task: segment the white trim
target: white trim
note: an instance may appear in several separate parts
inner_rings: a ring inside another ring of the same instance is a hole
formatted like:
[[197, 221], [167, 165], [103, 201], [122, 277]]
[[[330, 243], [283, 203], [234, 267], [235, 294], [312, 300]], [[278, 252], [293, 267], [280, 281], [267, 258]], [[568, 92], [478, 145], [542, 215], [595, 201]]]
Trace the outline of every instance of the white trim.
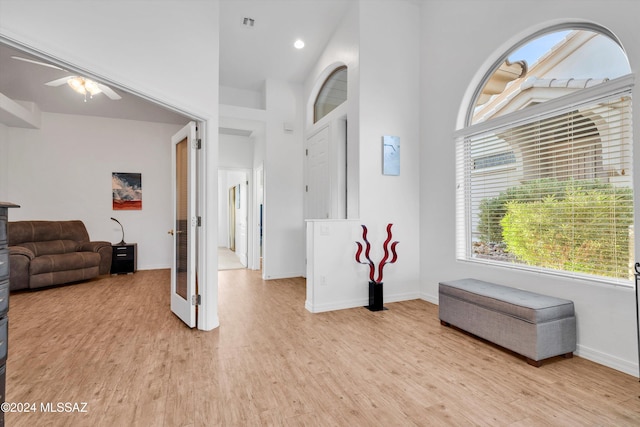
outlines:
[[[633, 361], [624, 360], [610, 354], [599, 351], [581, 344], [577, 344], [576, 351], [573, 353], [577, 356], [591, 361], [634, 376], [639, 376], [639, 364]], [[421, 292], [420, 299], [435, 305], [439, 305], [439, 299], [431, 295]]]
[[[358, 308], [367, 306], [369, 302], [368, 296], [363, 298], [358, 298], [334, 302], [322, 304], [313, 304], [308, 300], [305, 301], [305, 309], [312, 313], [316, 313], [347, 309]], [[383, 304], [413, 300], [422, 298], [419, 292], [411, 292], [407, 293], [386, 295], [383, 296]]]
[[439, 300], [438, 296], [435, 296], [422, 292], [420, 294], [420, 299], [421, 299], [427, 302], [431, 303], [435, 305], [439, 305]]
[[529, 272], [536, 274], [542, 274], [562, 277], [563, 278], [591, 282], [594, 284], [600, 284], [608, 286], [613, 286], [634, 289], [634, 282], [631, 280], [617, 279], [608, 277], [584, 274], [561, 270], [557, 270], [539, 267], [523, 264], [510, 263], [491, 259], [469, 258], [463, 258], [458, 256], [457, 261], [461, 262], [478, 264], [514, 270], [519, 270]]
[[[199, 190], [198, 213], [202, 216], [203, 222], [198, 238], [197, 256], [199, 261], [196, 267], [200, 285], [199, 291], [203, 303], [198, 311], [197, 328], [206, 331], [219, 327], [218, 308], [217, 250], [217, 167], [218, 149], [217, 136], [206, 130], [210, 128], [218, 129], [219, 117], [212, 117], [208, 114], [187, 109], [181, 107], [143, 93], [131, 87], [112, 80], [105, 76], [97, 74], [77, 65], [73, 64], [19, 41], [17, 35], [4, 30], [0, 33], [0, 43], [10, 46], [70, 71], [76, 72], [106, 84], [113, 88], [122, 90], [166, 109], [180, 114], [197, 123], [199, 136], [203, 142], [201, 153], [203, 158], [198, 162], [200, 176], [197, 178]], [[207, 174], [207, 170], [216, 171], [210, 179]], [[215, 223], [216, 227], [207, 227], [208, 222]], [[208, 263], [212, 263], [212, 268], [208, 268]], [[208, 183], [209, 178], [212, 182]]]
[[471, 97], [471, 101], [466, 110], [464, 124], [468, 127], [472, 122], [474, 114], [474, 108], [480, 96], [485, 85], [498, 68], [501, 66], [511, 53], [535, 39], [542, 36], [556, 32], [571, 30], [582, 30], [594, 32], [601, 34], [609, 38], [620, 46], [620, 48], [624, 51], [622, 44], [618, 38], [608, 29], [594, 23], [581, 21], [579, 22], [562, 22], [539, 30], [520, 40], [508, 49], [501, 55], [497, 59], [488, 69], [474, 90]]
[[485, 134], [496, 133], [542, 120], [555, 117], [560, 114], [569, 113], [581, 107], [608, 100], [613, 100], [633, 93], [635, 74], [630, 74], [625, 76], [558, 98], [484, 122], [469, 126], [454, 133], [455, 137], [456, 167], [456, 183], [465, 187], [456, 191], [456, 259], [463, 262], [467, 262], [561, 277], [571, 279], [627, 288], [633, 287], [633, 281], [625, 279], [585, 274], [575, 272], [514, 263], [503, 262], [496, 259], [485, 259], [473, 257], [470, 249], [472, 224], [471, 203], [469, 199], [471, 195], [469, 186], [471, 182], [469, 178], [472, 172], [466, 167], [470, 154], [464, 151], [469, 150], [467, 142], [474, 137], [481, 137]]
[[70, 63], [32, 47], [26, 45], [10, 37], [5, 33], [0, 33], [0, 43], [7, 45], [39, 58], [54, 65], [61, 67], [70, 72], [77, 73], [114, 88], [123, 91], [157, 105], [178, 114], [186, 116], [189, 119], [197, 122], [206, 120], [206, 114], [191, 112], [141, 92], [131, 87], [110, 79], [107, 77]]
[[575, 355], [591, 361], [634, 376], [639, 376], [639, 366], [637, 362], [624, 360], [610, 354], [601, 352], [589, 347], [579, 344], [578, 343], [575, 353]]
[[[286, 272], [275, 275], [270, 275], [266, 277], [263, 277], [264, 280], [269, 280], [286, 279], [296, 277], [305, 277], [306, 273], [303, 271], [297, 271], [295, 272]], [[263, 256], [263, 261], [267, 258]], [[264, 266], [263, 268], [263, 276], [264, 274]]]
[[[315, 103], [318, 96], [328, 77], [339, 68], [343, 67], [347, 67], [347, 75], [348, 83], [350, 70], [348, 65], [340, 60], [333, 62], [323, 69], [317, 77], [312, 87], [307, 100], [307, 116], [304, 123], [305, 127], [312, 126], [318, 122], [314, 123], [315, 111]], [[349, 100], [347, 95], [347, 100], [342, 104], [345, 104]]]
[[633, 88], [635, 81], [635, 74], [629, 74], [593, 87], [581, 90], [578, 92], [550, 100], [540, 104], [532, 106], [483, 122], [468, 126], [458, 130], [453, 133], [454, 138], [458, 138], [472, 136], [493, 129], [497, 129], [508, 126], [516, 126], [518, 123], [528, 121], [534, 116], [542, 119], [548, 116], [562, 112], [563, 109], [569, 111], [575, 109], [576, 104], [580, 104], [593, 101], [605, 97], [611, 97], [618, 93], [623, 93], [628, 91]]

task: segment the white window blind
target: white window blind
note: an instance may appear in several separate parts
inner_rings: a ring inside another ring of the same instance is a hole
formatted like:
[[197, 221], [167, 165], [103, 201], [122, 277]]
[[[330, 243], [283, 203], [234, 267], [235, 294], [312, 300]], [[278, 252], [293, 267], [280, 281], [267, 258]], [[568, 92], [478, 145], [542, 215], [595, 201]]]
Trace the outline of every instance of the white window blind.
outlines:
[[456, 142], [457, 178], [457, 257], [462, 259], [572, 276], [577, 276], [621, 284], [630, 284], [633, 276], [633, 212], [632, 177], [631, 78], [625, 78], [509, 114], [491, 121], [468, 127], [458, 133]]
[[323, 84], [314, 103], [314, 123], [316, 123], [336, 108], [347, 100], [348, 80], [347, 66], [341, 66], [332, 72]]

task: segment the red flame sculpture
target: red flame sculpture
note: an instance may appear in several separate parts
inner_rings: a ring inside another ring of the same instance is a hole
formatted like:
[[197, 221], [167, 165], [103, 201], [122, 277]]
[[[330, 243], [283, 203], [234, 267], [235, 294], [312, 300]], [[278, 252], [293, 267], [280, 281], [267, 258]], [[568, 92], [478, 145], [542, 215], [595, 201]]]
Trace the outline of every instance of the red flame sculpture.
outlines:
[[393, 224], [388, 224], [386, 229], [387, 231], [387, 238], [383, 245], [384, 255], [378, 266], [378, 274], [377, 278], [374, 278], [375, 272], [375, 265], [369, 256], [371, 246], [367, 238], [368, 231], [366, 226], [362, 224], [363, 232], [363, 239], [365, 243], [364, 254], [366, 261], [361, 261], [360, 257], [361, 257], [363, 250], [363, 246], [360, 242], [356, 242], [358, 248], [355, 257], [357, 263], [369, 265], [369, 277], [371, 282], [381, 283], [383, 279], [383, 269], [385, 265], [395, 263], [397, 259], [396, 246], [400, 242], [396, 241], [391, 244], [390, 249], [392, 256], [391, 260], [387, 261], [389, 258], [389, 243], [392, 238], [392, 233], [391, 229]]

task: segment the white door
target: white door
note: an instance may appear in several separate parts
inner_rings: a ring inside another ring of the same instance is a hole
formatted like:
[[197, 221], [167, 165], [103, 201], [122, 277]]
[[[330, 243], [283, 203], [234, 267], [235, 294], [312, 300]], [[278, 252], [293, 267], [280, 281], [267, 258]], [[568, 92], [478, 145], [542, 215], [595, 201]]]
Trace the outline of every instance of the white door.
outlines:
[[247, 267], [248, 261], [248, 226], [248, 194], [249, 192], [247, 174], [244, 173], [242, 182], [238, 186], [236, 210], [236, 254], [239, 258], [241, 263], [244, 267]]
[[325, 219], [330, 218], [331, 204], [330, 184], [329, 161], [329, 128], [328, 125], [307, 139], [307, 145], [306, 157], [307, 167], [306, 204], [306, 219]]
[[253, 236], [253, 244], [250, 246], [252, 255], [251, 256], [251, 263], [248, 267], [255, 270], [262, 270], [263, 228], [264, 192], [263, 190], [264, 184], [263, 166], [261, 165], [255, 169], [254, 178], [254, 210], [251, 223], [254, 224], [252, 236]]
[[171, 310], [190, 327], [196, 327], [196, 231], [197, 223], [195, 203], [196, 199], [196, 126], [195, 122], [191, 122], [172, 137], [172, 184], [173, 218], [174, 228], [168, 232], [173, 236], [173, 255], [171, 277]]

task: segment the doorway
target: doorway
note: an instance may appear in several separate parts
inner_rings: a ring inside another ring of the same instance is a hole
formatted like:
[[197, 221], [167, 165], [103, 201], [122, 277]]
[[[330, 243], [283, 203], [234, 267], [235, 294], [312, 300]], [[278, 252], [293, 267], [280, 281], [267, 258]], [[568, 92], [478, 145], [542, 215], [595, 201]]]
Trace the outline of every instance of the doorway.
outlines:
[[253, 237], [250, 228], [251, 197], [252, 189], [250, 185], [251, 171], [243, 169], [219, 169], [218, 174], [219, 197], [218, 244], [218, 270], [223, 270], [241, 268], [251, 268], [249, 262]]
[[[230, 231], [235, 233], [235, 252], [231, 252], [244, 267], [253, 270], [261, 270], [262, 248], [264, 241], [264, 219], [262, 215], [264, 202], [263, 179], [263, 166], [266, 124], [263, 110], [247, 110], [243, 112], [250, 114], [251, 118], [244, 117], [242, 110], [228, 109], [221, 105], [220, 126], [218, 130], [219, 137], [218, 194], [219, 207], [218, 236], [219, 259], [218, 270], [224, 261], [223, 257], [231, 246]], [[230, 189], [235, 186], [235, 200], [230, 202]], [[235, 227], [229, 220], [234, 214], [236, 220]]]
[[333, 118], [328, 117], [320, 123], [315, 126], [306, 139], [305, 162], [305, 219], [347, 219], [347, 123], [346, 116], [341, 115]]
[[[14, 99], [24, 99], [37, 104], [44, 91], [52, 89], [44, 83], [54, 81], [64, 75], [76, 74], [93, 78], [98, 82], [108, 86], [121, 97], [117, 100], [99, 99], [103, 94], [98, 94], [96, 99], [88, 98], [86, 104], [81, 101], [82, 109], [71, 110], [72, 101], [66, 104], [69, 109], [58, 113], [86, 117], [95, 117], [141, 123], [156, 122], [168, 129], [167, 125], [183, 126], [191, 120], [197, 122], [203, 143], [203, 155], [207, 150], [207, 142], [217, 148], [217, 139], [212, 134], [209, 142], [206, 134], [207, 120], [156, 99], [151, 99], [129, 87], [124, 87], [115, 82], [93, 76], [89, 70], [81, 70], [66, 61], [29, 48], [16, 42], [0, 36], [0, 61], [3, 65], [3, 83], [12, 76], [12, 69], [16, 71], [11, 90], [0, 88], [0, 92], [8, 94]], [[138, 243], [138, 266], [142, 269], [168, 268], [172, 260], [172, 245], [167, 233], [171, 220], [171, 191], [167, 191], [171, 178], [171, 152], [165, 144], [156, 143], [148, 152], [153, 151], [153, 155], [131, 163], [139, 172], [142, 168], [143, 177], [149, 177], [148, 183], [162, 182], [164, 190], [157, 192], [158, 197], [148, 197], [141, 215], [130, 215], [123, 223], [128, 230], [137, 230], [134, 240]], [[201, 263], [197, 267], [202, 289], [202, 300], [198, 314], [198, 329], [209, 330], [218, 326], [217, 313], [217, 282], [208, 271], [207, 266]], [[98, 218], [105, 217], [104, 213], [95, 212], [97, 204], [93, 204], [85, 210], [93, 231], [108, 236], [112, 227]], [[104, 170], [89, 163], [84, 167], [88, 173], [83, 177], [87, 183], [100, 178], [105, 174]], [[200, 178], [202, 185], [198, 195], [200, 201], [199, 212], [207, 203], [207, 180]], [[137, 134], [133, 133], [128, 137], [124, 133], [131, 126], [124, 126], [114, 133], [122, 133], [113, 141], [128, 140], [137, 141]], [[112, 165], [116, 171], [121, 160], [107, 156], [94, 159], [101, 164]], [[201, 240], [195, 251], [200, 259], [208, 258], [208, 248]], [[200, 165], [203, 171], [208, 164], [214, 164], [214, 157], [210, 155], [201, 156]], [[208, 236], [206, 217], [197, 231], [198, 236]], [[68, 86], [60, 86], [55, 89], [62, 96], [75, 97], [73, 93], [67, 93]], [[26, 85], [31, 95], [23, 97], [15, 91]], [[143, 171], [153, 169], [144, 163], [156, 161], [153, 165], [154, 174]], [[145, 195], [153, 195], [149, 190], [152, 186], [146, 183]], [[94, 108], [92, 116], [87, 116], [86, 111], [90, 108]], [[167, 168], [157, 168], [157, 164], [165, 164]], [[28, 60], [15, 60], [14, 56], [24, 58]], [[50, 111], [45, 114], [57, 113]]]
[[229, 220], [228, 235], [228, 247], [231, 251], [236, 252], [236, 226], [237, 228], [236, 213], [237, 195], [239, 187], [238, 186], [234, 186], [229, 188], [228, 209]]

